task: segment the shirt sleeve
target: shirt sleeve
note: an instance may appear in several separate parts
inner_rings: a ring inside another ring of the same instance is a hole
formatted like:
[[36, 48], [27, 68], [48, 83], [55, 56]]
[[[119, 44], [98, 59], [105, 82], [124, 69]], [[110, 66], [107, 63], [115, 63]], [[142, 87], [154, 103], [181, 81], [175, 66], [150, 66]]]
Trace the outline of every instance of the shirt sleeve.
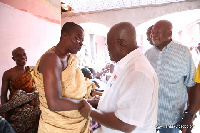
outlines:
[[150, 106], [152, 99], [154, 88], [153, 83], [151, 83], [151, 80], [142, 72], [140, 72], [136, 71], [138, 72], [133, 72], [128, 74], [128, 76], [124, 79], [123, 86], [124, 86], [122, 90], [121, 88], [119, 99], [118, 97], [117, 105], [117, 109], [115, 112], [116, 117], [123, 121], [123, 122], [127, 123], [131, 125], [140, 126], [138, 127], [143, 126], [144, 121], [147, 114], [148, 109]]
[[188, 74], [185, 79], [184, 83], [187, 87], [191, 87], [195, 85], [194, 78], [196, 69], [194, 63], [193, 58], [192, 60], [192, 56], [189, 50], [189, 49], [186, 50], [187, 56], [186, 56], [188, 63], [187, 62], [188, 68]]

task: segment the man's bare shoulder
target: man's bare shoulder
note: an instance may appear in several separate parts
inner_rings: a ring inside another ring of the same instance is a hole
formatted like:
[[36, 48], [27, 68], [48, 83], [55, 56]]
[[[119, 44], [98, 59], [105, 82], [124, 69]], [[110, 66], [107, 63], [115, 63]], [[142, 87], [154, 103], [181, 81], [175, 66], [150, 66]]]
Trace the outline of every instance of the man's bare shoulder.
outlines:
[[43, 54], [41, 59], [45, 59], [52, 58], [53, 56], [53, 58], [57, 57], [57, 55], [53, 50], [49, 50], [51, 51], [48, 51]]
[[14, 66], [13, 68], [11, 68], [7, 70], [3, 73], [3, 77], [6, 78], [10, 78], [16, 70]]
[[40, 61], [39, 66], [40, 71], [42, 71], [43, 67], [45, 69], [53, 68], [59, 65], [60, 65], [60, 59], [58, 55], [52, 50], [48, 51], [44, 54], [42, 56]]
[[45, 62], [46, 63], [51, 62], [52, 64], [55, 60], [56, 61], [60, 60], [59, 56], [52, 50], [51, 50], [49, 51], [48, 51], [44, 54], [42, 55], [40, 63], [41, 62]]

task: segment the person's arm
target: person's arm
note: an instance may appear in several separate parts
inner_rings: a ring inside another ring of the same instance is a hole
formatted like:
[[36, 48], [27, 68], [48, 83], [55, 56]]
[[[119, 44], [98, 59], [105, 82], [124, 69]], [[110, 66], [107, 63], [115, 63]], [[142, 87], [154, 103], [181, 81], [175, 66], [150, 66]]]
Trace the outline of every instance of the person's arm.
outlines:
[[86, 118], [90, 117], [97, 122], [109, 128], [116, 129], [114, 130], [119, 130], [123, 132], [132, 132], [136, 127], [136, 126], [125, 123], [119, 119], [115, 116], [114, 112], [106, 113], [103, 112], [99, 110], [97, 110], [93, 108], [84, 100], [83, 99], [84, 107], [80, 109], [79, 110], [79, 111], [81, 114], [82, 115]]
[[7, 91], [8, 93], [9, 83], [9, 75], [8, 77], [9, 73], [7, 70], [6, 72], [4, 72], [2, 79], [1, 95], [1, 103], [2, 105], [8, 102]]
[[[7, 72], [4, 72], [2, 79], [1, 95], [1, 103], [2, 105], [8, 102], [8, 100], [9, 100], [7, 96], [9, 85], [9, 71], [5, 71]], [[7, 121], [9, 119], [9, 115], [6, 113], [5, 112], [5, 116], [4, 116]], [[1, 115], [3, 116], [3, 114], [0, 114]]]
[[200, 109], [200, 83], [197, 83], [193, 89], [191, 91], [191, 96], [189, 104], [187, 111], [192, 114], [196, 114]]
[[[197, 83], [194, 87], [190, 89], [190, 94], [189, 105], [187, 109], [187, 112], [190, 114], [195, 115], [200, 109], [200, 94], [199, 96], [200, 92], [200, 83]], [[194, 118], [190, 117], [192, 116], [186, 115], [183, 119], [180, 125], [186, 125], [185, 128], [182, 128], [182, 133], [190, 133], [192, 129], [193, 123]]]
[[63, 98], [61, 94], [62, 92], [61, 76], [62, 70], [62, 64], [58, 56], [54, 54], [50, 53], [48, 53], [42, 57], [39, 67], [39, 69], [43, 76], [43, 80], [45, 93], [46, 98], [48, 107], [51, 111], [63, 111], [76, 110], [82, 107], [83, 105], [82, 101], [68, 98]]
[[[194, 120], [191, 116], [190, 114], [195, 115], [198, 110], [196, 110], [197, 108], [196, 109], [197, 104], [196, 102], [197, 98], [194, 93], [197, 93], [195, 92], [197, 84], [195, 86], [191, 87], [187, 87], [188, 95], [188, 106], [186, 112], [185, 114], [184, 112], [184, 116], [180, 124], [182, 126], [181, 131], [182, 129], [182, 133], [190, 133], [192, 129], [193, 124], [193, 120]], [[187, 50], [186, 53], [188, 52], [188, 56], [185, 57], [188, 58], [188, 68], [190, 68], [190, 70], [186, 79], [185, 80], [186, 87], [187, 85], [191, 86], [195, 83], [194, 80], [194, 76], [196, 71], [195, 66], [193, 61], [192, 56], [189, 50]]]
[[189, 105], [189, 101], [190, 102], [192, 97], [191, 93], [192, 92], [190, 91], [194, 89], [194, 85], [193, 87], [187, 87], [188, 99], [189, 100], [187, 101]]

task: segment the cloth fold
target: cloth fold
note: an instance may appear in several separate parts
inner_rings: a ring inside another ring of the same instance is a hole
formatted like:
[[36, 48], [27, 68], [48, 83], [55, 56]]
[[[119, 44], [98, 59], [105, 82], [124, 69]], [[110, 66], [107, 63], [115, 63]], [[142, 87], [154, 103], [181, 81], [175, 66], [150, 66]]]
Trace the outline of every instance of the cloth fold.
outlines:
[[[40, 60], [39, 60], [36, 65], [35, 69], [34, 70], [34, 78], [36, 85], [37, 88], [39, 92], [40, 106], [42, 113], [40, 117], [40, 119], [38, 131], [40, 133], [40, 132], [53, 133], [51, 132], [58, 133], [89, 133], [89, 127], [90, 121], [81, 116], [81, 114], [77, 111], [79, 110], [65, 111], [56, 111], [54, 112], [49, 110], [48, 108], [44, 90], [43, 82], [43, 78], [42, 74], [38, 71], [38, 67]], [[77, 64], [77, 56], [72, 54], [69, 55], [69, 56], [67, 68], [62, 72], [62, 78], [61, 76], [62, 82], [62, 97], [70, 98], [73, 99], [77, 99], [88, 98], [89, 95], [91, 91], [92, 90], [87, 88], [87, 83], [80, 69]]]
[[9, 99], [11, 99], [15, 91], [19, 90], [23, 90], [28, 93], [34, 92], [35, 91], [35, 87], [34, 80], [32, 75], [33, 73], [33, 67], [29, 66], [27, 66], [25, 67], [26, 71], [26, 72], [19, 76], [13, 81], [10, 81], [9, 88], [10, 92]]

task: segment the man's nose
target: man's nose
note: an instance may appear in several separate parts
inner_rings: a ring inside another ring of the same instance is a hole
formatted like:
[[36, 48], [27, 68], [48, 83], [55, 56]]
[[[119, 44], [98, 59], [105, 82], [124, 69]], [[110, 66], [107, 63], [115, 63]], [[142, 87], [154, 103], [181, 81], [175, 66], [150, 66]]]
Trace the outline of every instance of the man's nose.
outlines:
[[21, 59], [26, 60], [27, 58], [27, 56], [22, 56]]

